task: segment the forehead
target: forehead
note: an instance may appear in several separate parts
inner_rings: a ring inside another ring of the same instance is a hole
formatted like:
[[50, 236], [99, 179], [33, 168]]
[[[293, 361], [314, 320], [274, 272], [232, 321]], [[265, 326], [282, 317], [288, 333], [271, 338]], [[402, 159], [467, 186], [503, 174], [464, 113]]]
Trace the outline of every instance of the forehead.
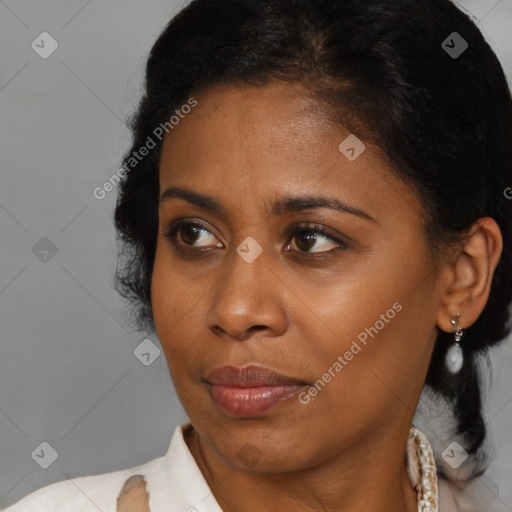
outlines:
[[364, 149], [357, 159], [350, 161], [338, 148], [349, 137], [355, 137], [345, 127], [329, 122], [328, 106], [313, 98], [309, 91], [301, 86], [278, 82], [260, 88], [223, 86], [213, 88], [195, 96], [198, 105], [188, 114], [166, 135], [162, 151], [160, 170], [161, 191], [170, 186], [188, 186], [228, 201], [243, 198], [249, 208], [252, 199], [287, 194], [330, 192], [337, 193], [345, 199], [351, 195], [359, 203], [369, 202], [371, 196], [381, 193], [385, 184], [403, 197], [411, 192], [396, 176], [378, 148], [363, 139]]
[[207, 145], [209, 140], [215, 140], [212, 149], [220, 145], [230, 147], [234, 150], [229, 152], [229, 157], [243, 143], [246, 152], [253, 145], [271, 142], [270, 148], [276, 148], [279, 144], [285, 149], [293, 146], [295, 150], [304, 142], [321, 138], [322, 127], [327, 123], [326, 109], [319, 101], [314, 99], [308, 90], [299, 85], [277, 82], [262, 87], [234, 86], [217, 86], [197, 95], [197, 105], [192, 112], [184, 117], [178, 126], [169, 133], [164, 142], [164, 151], [170, 145], [188, 146]]

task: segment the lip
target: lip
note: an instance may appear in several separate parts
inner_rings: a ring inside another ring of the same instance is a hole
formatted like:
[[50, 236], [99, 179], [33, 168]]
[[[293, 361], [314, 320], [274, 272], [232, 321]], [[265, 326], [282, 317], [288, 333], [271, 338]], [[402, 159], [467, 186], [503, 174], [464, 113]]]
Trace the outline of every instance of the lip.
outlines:
[[210, 392], [213, 400], [224, 412], [237, 417], [253, 417], [261, 415], [281, 403], [290, 399], [308, 384], [303, 381], [278, 373], [261, 366], [252, 365], [241, 368], [230, 366], [224, 366], [216, 369], [209, 373], [205, 379], [210, 385]]
[[247, 388], [270, 386], [303, 385], [307, 383], [295, 378], [287, 376], [271, 370], [262, 366], [251, 365], [245, 367], [223, 366], [212, 371], [206, 376], [206, 380], [211, 384], [228, 387]]

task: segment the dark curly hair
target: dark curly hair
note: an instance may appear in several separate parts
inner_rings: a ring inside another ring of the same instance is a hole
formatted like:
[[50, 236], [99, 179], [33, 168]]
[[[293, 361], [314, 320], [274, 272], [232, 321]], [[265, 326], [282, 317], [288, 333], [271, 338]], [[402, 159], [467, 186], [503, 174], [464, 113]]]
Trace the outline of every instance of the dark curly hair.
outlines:
[[[426, 381], [427, 388], [450, 403], [456, 420], [456, 433], [463, 438], [468, 454], [475, 454], [485, 439], [486, 429], [482, 413], [481, 390], [477, 355], [505, 338], [510, 331], [508, 307], [512, 298], [512, 202], [504, 193], [512, 184], [512, 100], [508, 83], [498, 59], [474, 22], [448, 0], [342, 0], [194, 0], [170, 21], [152, 48], [146, 67], [145, 91], [131, 122], [134, 142], [122, 161], [124, 170], [115, 211], [115, 223], [121, 245], [115, 277], [116, 290], [132, 305], [135, 323], [138, 328], [154, 330], [151, 301], [151, 281], [158, 227], [159, 163], [163, 137], [155, 137], [155, 127], [162, 126], [191, 96], [216, 85], [236, 85], [262, 86], [275, 80], [304, 85], [315, 97], [329, 105], [332, 118], [364, 140], [375, 143], [392, 164], [396, 174], [416, 191], [426, 211], [425, 235], [433, 252], [438, 254], [448, 244], [460, 241], [478, 218], [490, 216], [499, 224], [504, 242], [502, 256], [495, 273], [488, 302], [479, 319], [466, 331], [463, 341], [465, 356], [463, 369], [455, 376], [445, 370], [444, 358], [453, 336], [439, 330]], [[461, 55], [451, 55], [444, 45], [452, 46], [455, 31], [469, 44]], [[132, 154], [151, 140], [156, 145], [144, 158], [134, 162]]]

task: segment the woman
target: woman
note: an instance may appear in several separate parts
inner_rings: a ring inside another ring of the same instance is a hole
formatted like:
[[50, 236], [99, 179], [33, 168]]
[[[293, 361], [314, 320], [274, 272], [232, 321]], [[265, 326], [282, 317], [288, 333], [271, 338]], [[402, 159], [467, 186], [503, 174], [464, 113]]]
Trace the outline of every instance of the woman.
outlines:
[[[512, 99], [500, 63], [474, 23], [447, 0], [416, 2], [393, 0], [194, 0], [171, 21], [152, 48], [146, 71], [146, 89], [133, 124], [134, 142], [126, 157], [114, 221], [125, 247], [117, 274], [118, 291], [133, 301], [138, 327], [157, 331], [179, 398], [191, 422], [176, 428], [167, 455], [133, 468], [56, 483], [39, 490], [9, 508], [7, 512], [78, 510], [162, 511], [429, 511], [484, 510], [469, 496], [470, 482], [486, 468], [480, 464], [486, 427], [482, 416], [477, 356], [506, 337], [512, 291], [512, 203], [507, 192], [512, 183]], [[411, 424], [423, 389], [453, 409], [454, 428], [444, 454], [435, 459], [428, 435]]]

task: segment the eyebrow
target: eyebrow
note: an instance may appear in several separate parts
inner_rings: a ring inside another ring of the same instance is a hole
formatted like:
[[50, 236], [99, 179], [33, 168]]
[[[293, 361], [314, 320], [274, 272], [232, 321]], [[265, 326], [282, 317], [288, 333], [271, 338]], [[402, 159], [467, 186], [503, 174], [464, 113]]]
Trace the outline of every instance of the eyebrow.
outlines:
[[[307, 195], [303, 196], [287, 196], [279, 199], [274, 202], [270, 210], [271, 214], [275, 216], [293, 212], [297, 212], [311, 209], [322, 208], [330, 209], [346, 213], [377, 223], [377, 221], [367, 213], [361, 210], [346, 204], [338, 199], [333, 197]], [[227, 212], [221, 203], [212, 197], [179, 187], [170, 187], [163, 192], [160, 199], [160, 203], [171, 198], [179, 198], [197, 206], [202, 209], [213, 212], [217, 214], [226, 214]]]

